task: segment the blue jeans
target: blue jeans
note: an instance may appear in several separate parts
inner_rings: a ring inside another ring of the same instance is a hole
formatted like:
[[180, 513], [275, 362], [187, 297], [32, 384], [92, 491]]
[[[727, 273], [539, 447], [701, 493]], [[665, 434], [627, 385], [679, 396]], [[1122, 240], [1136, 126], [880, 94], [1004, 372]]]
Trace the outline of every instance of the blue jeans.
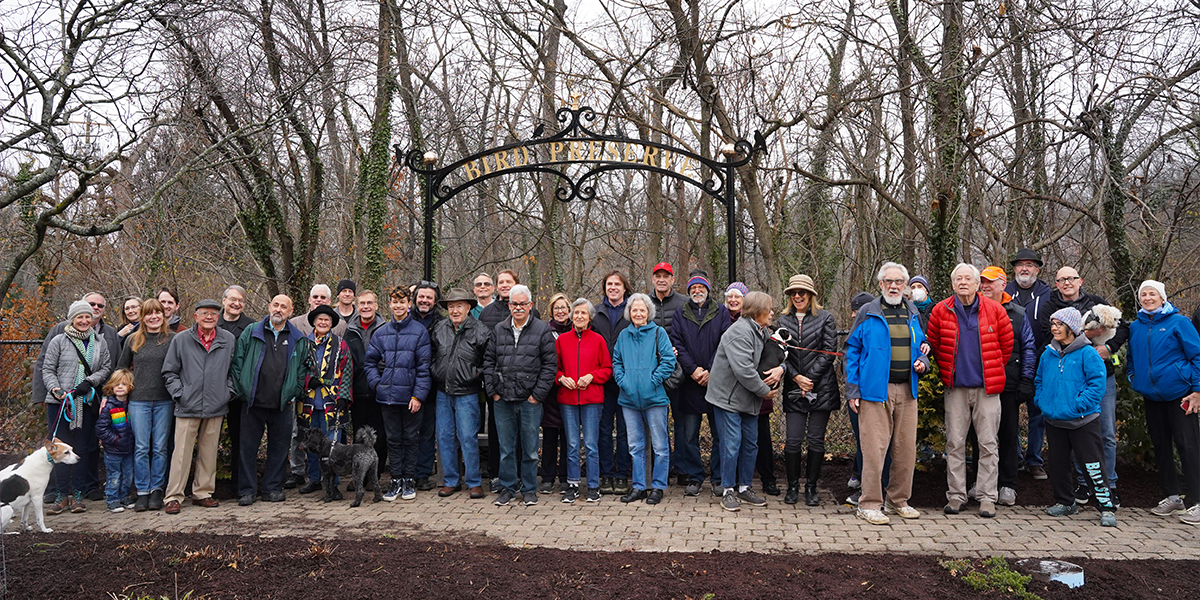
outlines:
[[[480, 428], [481, 413], [478, 394], [452, 395], [438, 390], [436, 404], [437, 445], [441, 454], [443, 473], [443, 485], [449, 487], [457, 487], [461, 480], [469, 488], [481, 486], [481, 479], [479, 461], [479, 446], [477, 434]], [[461, 450], [465, 473], [465, 477], [460, 476], [457, 454]]]
[[1026, 405], [1028, 414], [1028, 431], [1026, 452], [1024, 456], [1024, 462], [1027, 467], [1044, 465], [1042, 454], [1042, 449], [1045, 439], [1045, 430], [1044, 417], [1032, 398], [1028, 398]]
[[[627, 438], [627, 428], [623, 412], [621, 411], [617, 401], [619, 390], [614, 381], [605, 384], [605, 398], [599, 426], [600, 473], [602, 477], [626, 478], [631, 470], [631, 458]], [[616, 434], [614, 443], [614, 420]]]
[[109, 507], [119, 506], [122, 500], [128, 495], [134, 480], [134, 464], [133, 455], [116, 455], [105, 451], [104, 458], [106, 477], [105, 491], [106, 503]]
[[[314, 412], [309, 421], [308, 426], [314, 429], [317, 429], [325, 433], [327, 438], [335, 442], [339, 442], [341, 430], [337, 429], [330, 430], [328, 421], [325, 417], [323, 412]], [[306, 463], [307, 474], [310, 481], [322, 481], [322, 476], [320, 468], [320, 457], [315, 453], [311, 452], [307, 452]], [[336, 473], [333, 478], [333, 483], [336, 487], [339, 483]]]
[[632, 462], [632, 486], [634, 490], [647, 490], [646, 455], [646, 434], [648, 430], [653, 454], [653, 461], [650, 488], [663, 490], [667, 489], [667, 481], [670, 455], [669, 451], [668, 422], [669, 406], [665, 405], [641, 410], [622, 407], [628, 434], [628, 441]]
[[174, 420], [173, 412], [174, 402], [170, 400], [157, 400], [155, 401], [136, 401], [127, 403], [128, 420], [134, 436], [133, 471], [133, 481], [138, 495], [147, 495], [156, 490], [165, 490], [168, 461], [169, 447]]
[[[500, 454], [499, 478], [501, 486], [513, 492], [536, 493], [538, 457], [540, 439], [539, 434], [543, 408], [540, 402], [536, 404], [528, 401], [506, 401], [502, 399], [493, 403], [499, 440]], [[517, 453], [518, 437], [520, 441], [520, 480], [521, 487], [518, 491], [518, 458]]]
[[[676, 412], [675, 417], [675, 462], [676, 470], [684, 474], [690, 482], [699, 484], [705, 480], [705, 472], [700, 447], [700, 431], [703, 414]], [[714, 451], [710, 455], [710, 470], [714, 484], [720, 482], [720, 436], [712, 413], [708, 413]]]
[[581, 433], [587, 456], [587, 488], [599, 488], [600, 468], [600, 457], [598, 449], [599, 427], [603, 404], [572, 405], [562, 404], [560, 408], [567, 444], [567, 482], [578, 485], [581, 477], [580, 444]]
[[[1101, 401], [1100, 423], [1104, 461], [1103, 468], [1107, 477], [1109, 487], [1114, 489], [1117, 485], [1117, 476], [1115, 468], [1117, 446], [1115, 437], [1116, 405], [1117, 389], [1115, 376], [1109, 376], [1107, 380], [1106, 389]], [[1076, 474], [1077, 482], [1083, 485], [1091, 485], [1090, 479], [1089, 481], [1076, 460]]]
[[741, 487], [750, 488], [757, 457], [758, 416], [729, 411], [714, 406], [717, 427], [720, 432], [721, 478], [723, 488], [737, 490]]

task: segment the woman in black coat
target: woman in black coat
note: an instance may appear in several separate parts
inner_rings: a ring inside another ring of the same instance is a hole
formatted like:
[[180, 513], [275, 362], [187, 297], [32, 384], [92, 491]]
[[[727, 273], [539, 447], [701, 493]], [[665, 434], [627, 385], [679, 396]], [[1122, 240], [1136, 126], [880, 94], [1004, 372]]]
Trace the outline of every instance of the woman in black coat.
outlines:
[[833, 316], [818, 303], [816, 290], [811, 278], [803, 274], [792, 276], [785, 291], [789, 300], [778, 325], [788, 330], [795, 336], [799, 348], [789, 351], [784, 380], [783, 406], [786, 420], [785, 463], [788, 486], [784, 501], [790, 505], [798, 502], [803, 446], [807, 439], [808, 453], [806, 466], [805, 502], [809, 506], [819, 505], [816, 488], [824, 458], [826, 429], [832, 412], [840, 409], [840, 395], [834, 365], [836, 346], [836, 326]]

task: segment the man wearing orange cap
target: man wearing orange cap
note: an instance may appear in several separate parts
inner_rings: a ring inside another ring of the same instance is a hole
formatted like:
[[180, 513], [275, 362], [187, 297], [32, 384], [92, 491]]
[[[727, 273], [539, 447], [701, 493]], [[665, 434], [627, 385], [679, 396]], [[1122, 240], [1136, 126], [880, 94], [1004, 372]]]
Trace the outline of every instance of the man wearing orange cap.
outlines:
[[1036, 348], [1032, 326], [1026, 315], [1024, 307], [1020, 306], [1005, 289], [1007, 278], [1005, 271], [997, 266], [989, 266], [982, 271], [980, 291], [982, 295], [1003, 305], [1011, 322], [1014, 335], [1013, 349], [1005, 369], [1006, 377], [1004, 391], [1000, 393], [1001, 410], [998, 434], [998, 449], [999, 455], [997, 504], [1005, 506], [1015, 505], [1017, 475], [1021, 452], [1019, 434], [1021, 398], [1032, 397], [1034, 384]]

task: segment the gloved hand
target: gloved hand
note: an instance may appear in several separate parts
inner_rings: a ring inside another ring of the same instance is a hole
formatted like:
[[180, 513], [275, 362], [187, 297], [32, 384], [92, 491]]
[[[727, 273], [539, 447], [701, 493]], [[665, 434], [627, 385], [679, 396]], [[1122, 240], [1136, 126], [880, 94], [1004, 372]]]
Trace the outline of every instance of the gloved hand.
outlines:
[[1033, 379], [1022, 379], [1019, 384], [1018, 391], [1019, 397], [1023, 400], [1028, 400], [1033, 398], [1035, 393], [1035, 387]]
[[85, 379], [76, 386], [72, 393], [74, 397], [85, 398], [93, 389], [93, 385], [89, 381]]
[[314, 390], [318, 390], [323, 387], [322, 383], [322, 379], [314, 376], [309, 378], [308, 383], [308, 388]]

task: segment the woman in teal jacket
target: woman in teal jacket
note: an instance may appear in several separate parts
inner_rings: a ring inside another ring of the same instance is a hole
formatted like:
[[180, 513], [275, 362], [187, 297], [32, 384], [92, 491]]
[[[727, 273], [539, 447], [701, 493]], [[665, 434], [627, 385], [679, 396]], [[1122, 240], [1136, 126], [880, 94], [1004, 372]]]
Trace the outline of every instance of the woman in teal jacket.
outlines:
[[1047, 439], [1054, 450], [1047, 465], [1056, 504], [1046, 510], [1047, 514], [1058, 517], [1076, 514], [1080, 511], [1074, 493], [1074, 471], [1071, 458], [1073, 452], [1091, 483], [1100, 509], [1102, 526], [1116, 526], [1117, 522], [1103, 461], [1103, 443], [1100, 420], [1100, 403], [1106, 389], [1107, 376], [1104, 362], [1086, 337], [1081, 335], [1083, 328], [1082, 317], [1076, 308], [1068, 307], [1051, 314], [1051, 332], [1054, 337], [1041, 356], [1035, 381], [1035, 402], [1044, 415]]
[[[633, 477], [632, 490], [620, 499], [626, 503], [644, 499], [647, 504], [659, 504], [667, 486], [669, 459], [668, 418], [669, 403], [664, 384], [675, 369], [676, 360], [668, 332], [653, 322], [655, 307], [646, 294], [633, 294], [626, 303], [625, 316], [632, 324], [620, 333], [614, 346], [612, 360], [614, 378], [619, 388], [618, 404], [622, 409], [627, 427], [627, 438], [633, 464]], [[645, 455], [647, 431], [654, 455], [651, 482], [651, 489], [647, 490], [646, 460]]]
[[[1155, 452], [1159, 481], [1166, 497], [1150, 512], [1160, 516], [1178, 515], [1182, 522], [1200, 526], [1200, 424], [1197, 413], [1200, 409], [1200, 336], [1190, 320], [1178, 312], [1166, 298], [1165, 285], [1153, 280], [1146, 280], [1139, 288], [1140, 309], [1136, 321], [1130, 324], [1129, 353], [1127, 364], [1129, 378], [1135, 391], [1143, 395], [1147, 428]], [[1176, 449], [1179, 453], [1184, 479], [1184, 498], [1180, 499], [1180, 489], [1174, 458]]]

